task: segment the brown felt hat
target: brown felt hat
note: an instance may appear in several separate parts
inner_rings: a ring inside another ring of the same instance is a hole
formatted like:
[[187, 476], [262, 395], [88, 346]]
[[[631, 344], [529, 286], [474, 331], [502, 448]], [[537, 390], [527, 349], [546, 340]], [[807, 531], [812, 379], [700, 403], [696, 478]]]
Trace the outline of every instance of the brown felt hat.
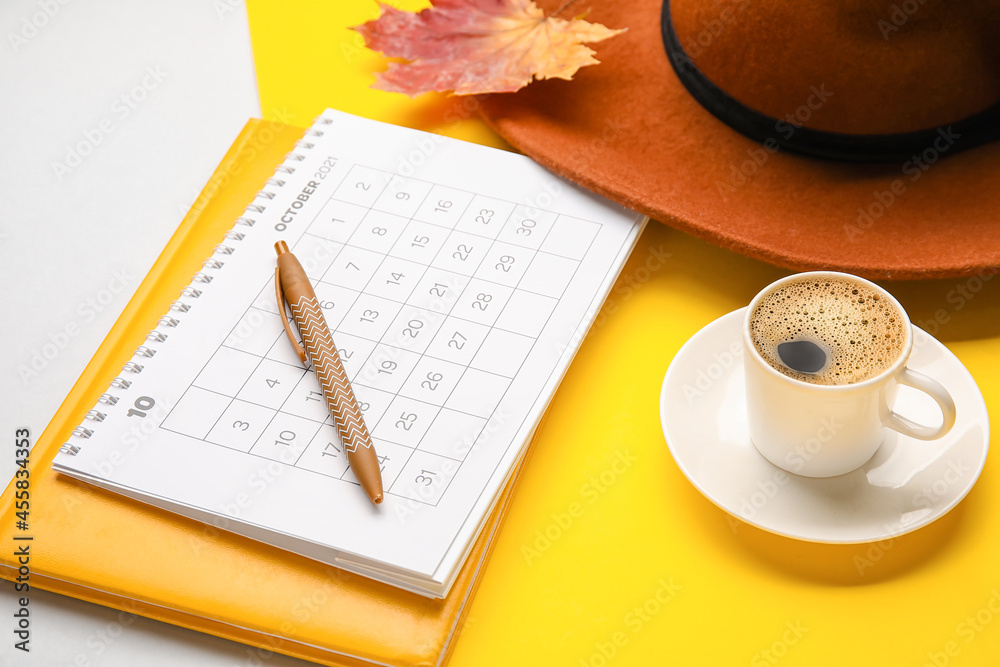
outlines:
[[[840, 269], [875, 278], [923, 278], [968, 275], [1000, 266], [1000, 10], [1000, 3], [977, 0], [813, 0], [807, 3], [784, 0], [591, 0], [571, 6], [571, 14], [590, 8], [586, 19], [628, 31], [596, 46], [599, 65], [581, 69], [572, 81], [552, 80], [532, 84], [517, 93], [484, 97], [484, 117], [512, 145], [564, 176], [651, 217], [744, 254], [794, 269]], [[539, 2], [549, 13], [559, 8], [561, 0]]]

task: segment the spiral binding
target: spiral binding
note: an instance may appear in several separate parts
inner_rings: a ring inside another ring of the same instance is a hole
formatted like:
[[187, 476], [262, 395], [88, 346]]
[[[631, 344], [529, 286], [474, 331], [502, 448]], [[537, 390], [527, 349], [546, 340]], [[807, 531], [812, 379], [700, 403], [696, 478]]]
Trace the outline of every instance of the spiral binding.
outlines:
[[[287, 181], [278, 175], [293, 175], [296, 169], [291, 163], [301, 162], [306, 158], [300, 151], [313, 149], [315, 145], [304, 137], [322, 137], [324, 132], [316, 127], [331, 124], [332, 120], [320, 117], [296, 144], [294, 149], [286, 155], [282, 163], [275, 169], [274, 176], [266, 181], [265, 188], [256, 193], [254, 199], [234, 222], [233, 228], [226, 232], [221, 243], [215, 246], [212, 257], [207, 258], [203, 264], [203, 271], [194, 274], [189, 285], [182, 290], [179, 298], [170, 304], [168, 313], [159, 318], [157, 327], [147, 334], [146, 339], [149, 343], [164, 343], [169, 336], [158, 328], [176, 328], [182, 324], [184, 314], [188, 313], [205, 288], [214, 278], [208, 271], [220, 271], [226, 263], [214, 256], [230, 256], [237, 252], [239, 242], [244, 240], [247, 231], [240, 231], [237, 227], [252, 228], [257, 220], [256, 216], [265, 212], [268, 203], [276, 197], [277, 193], [266, 188], [283, 188]], [[111, 388], [126, 391], [132, 386], [132, 381], [119, 376], [110, 381], [109, 392], [103, 393], [98, 399], [99, 404], [115, 406], [121, 397], [110, 392]], [[133, 356], [150, 359], [157, 353], [157, 346], [139, 345]], [[87, 412], [85, 419], [92, 423], [100, 423], [107, 417], [107, 413], [95, 408]], [[88, 440], [95, 432], [90, 428], [81, 425], [73, 430], [72, 437]], [[146, 366], [130, 360], [122, 368], [123, 373], [141, 374]], [[83, 448], [78, 444], [67, 442], [58, 451], [75, 457]]]

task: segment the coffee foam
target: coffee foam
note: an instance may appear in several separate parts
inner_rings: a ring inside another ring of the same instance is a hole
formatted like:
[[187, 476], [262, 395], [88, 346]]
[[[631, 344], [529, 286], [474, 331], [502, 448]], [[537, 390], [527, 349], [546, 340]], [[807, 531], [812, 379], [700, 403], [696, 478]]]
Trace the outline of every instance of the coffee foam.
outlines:
[[[902, 352], [906, 338], [904, 318], [896, 306], [866, 284], [838, 278], [793, 280], [762, 297], [750, 318], [750, 336], [757, 350], [769, 365], [786, 375], [812, 384], [837, 385], [857, 383], [881, 373], [893, 364]], [[779, 358], [777, 348], [780, 343], [807, 339], [823, 348], [827, 355], [827, 364], [817, 373], [804, 373], [788, 368]]]

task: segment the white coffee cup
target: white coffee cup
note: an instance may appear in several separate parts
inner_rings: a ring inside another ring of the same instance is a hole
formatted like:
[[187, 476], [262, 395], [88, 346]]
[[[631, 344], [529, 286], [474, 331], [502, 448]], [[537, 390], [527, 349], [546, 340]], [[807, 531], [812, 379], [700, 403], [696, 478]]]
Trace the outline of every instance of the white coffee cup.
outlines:
[[[864, 464], [875, 454], [883, 440], [885, 427], [919, 440], [933, 440], [947, 434], [955, 422], [956, 410], [952, 397], [938, 381], [905, 367], [913, 345], [913, 330], [907, 315], [898, 301], [882, 288], [857, 276], [836, 272], [810, 272], [792, 275], [772, 283], [756, 296], [747, 308], [743, 326], [744, 361], [749, 429], [752, 442], [761, 454], [773, 464], [787, 471], [809, 477], [831, 477], [851, 472]], [[902, 319], [905, 336], [900, 352], [890, 365], [875, 376], [850, 384], [814, 384], [788, 376], [770, 365], [758, 351], [751, 336], [751, 317], [762, 298], [789, 283], [806, 278], [847, 280], [867, 286], [897, 310]], [[928, 394], [939, 405], [944, 422], [937, 426], [919, 424], [894, 412], [891, 407], [900, 383]]]

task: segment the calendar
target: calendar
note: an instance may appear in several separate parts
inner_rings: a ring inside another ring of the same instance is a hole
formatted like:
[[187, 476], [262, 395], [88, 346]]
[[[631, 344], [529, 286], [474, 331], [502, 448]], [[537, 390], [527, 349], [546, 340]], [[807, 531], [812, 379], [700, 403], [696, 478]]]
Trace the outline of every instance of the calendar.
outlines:
[[[154, 357], [133, 362], [142, 372], [122, 372], [129, 394], [146, 400], [113, 406], [97, 434], [55, 460], [57, 470], [249, 536], [428, 595], [444, 595], [644, 225], [644, 218], [561, 180], [524, 157], [327, 110], [236, 225], [200, 274], [154, 331], [164, 338]], [[273, 243], [286, 240], [308, 274], [371, 433], [382, 474], [386, 502], [374, 508], [359, 489], [314, 372], [299, 359], [283, 328], [287, 315], [275, 296]], [[156, 427], [134, 448], [123, 446], [135, 410], [150, 415]]]

